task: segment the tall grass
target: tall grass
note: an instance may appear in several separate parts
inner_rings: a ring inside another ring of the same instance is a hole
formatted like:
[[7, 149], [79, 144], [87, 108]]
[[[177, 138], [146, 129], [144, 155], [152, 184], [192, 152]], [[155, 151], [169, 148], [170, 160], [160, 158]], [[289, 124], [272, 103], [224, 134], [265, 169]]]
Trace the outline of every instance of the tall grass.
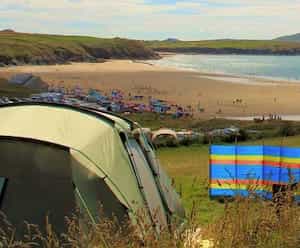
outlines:
[[[66, 232], [59, 234], [54, 231], [54, 227], [46, 216], [45, 221], [45, 227], [39, 227], [35, 225], [24, 223], [25, 229], [25, 235], [21, 240], [16, 237], [16, 230], [3, 215], [1, 215], [0, 236], [0, 247], [15, 248], [20, 247], [24, 248], [35, 247], [51, 248], [70, 247], [75, 248], [79, 247], [86, 248], [93, 247], [114, 248], [131, 247], [129, 248], [148, 247], [182, 247], [184, 233], [175, 231], [163, 230], [162, 229], [159, 236], [150, 224], [146, 224], [142, 215], [138, 221], [138, 225], [133, 226], [130, 222], [120, 225], [113, 220], [103, 219], [99, 224], [93, 224], [76, 215], [70, 218], [66, 218]], [[141, 232], [140, 225], [144, 225]]]
[[232, 204], [226, 203], [225, 207], [224, 215], [209, 227], [207, 231], [210, 238], [214, 240], [214, 247], [227, 247], [238, 248], [243, 247], [248, 248], [289, 247], [300, 247], [300, 208], [286, 196], [283, 197], [280, 197], [281, 201], [267, 201], [250, 197], [246, 198], [238, 198]]
[[106, 220], [98, 224], [93, 224], [83, 225], [81, 219], [76, 216], [70, 218], [66, 218], [67, 229], [66, 233], [60, 234], [55, 233], [53, 228], [47, 217], [45, 223], [43, 234], [37, 226], [26, 224], [27, 231], [22, 240], [17, 240], [15, 236], [15, 229], [9, 224], [7, 220], [2, 221], [0, 229], [0, 247], [16, 248], [17, 247], [41, 247], [45, 248], [74, 247], [112, 247], [129, 248], [146, 247], [154, 248], [163, 247], [175, 247], [192, 248], [203, 247], [242, 248], [300, 247], [300, 211], [298, 206], [296, 205], [285, 196], [281, 202], [267, 201], [254, 197], [242, 198], [238, 198], [233, 202], [224, 204], [224, 215], [205, 228], [200, 225], [197, 221], [197, 216], [200, 212], [194, 211], [189, 217], [189, 222], [185, 231], [179, 232], [171, 228], [171, 231], [164, 230], [158, 235], [150, 226], [146, 226], [142, 235], [138, 230], [128, 223], [125, 227], [116, 226], [114, 221]]
[[[54, 229], [49, 219], [45, 217], [45, 227], [39, 227], [25, 223], [26, 228], [24, 237], [19, 241], [16, 237], [16, 231], [12, 225], [7, 220], [4, 215], [1, 215], [0, 236], [0, 247], [6, 247], [11, 248], [22, 247], [26, 248], [33, 247], [53, 248], [66, 247], [74, 248], [81, 247], [109, 247], [132, 248], [143, 247], [156, 248], [161, 247], [196, 248], [200, 247], [233, 248], [242, 248], [300, 247], [300, 208], [292, 201], [292, 192], [281, 193], [274, 201], [266, 201], [252, 194], [246, 198], [238, 197], [231, 202], [224, 202], [224, 213], [207, 226], [203, 226], [199, 223], [198, 218], [201, 213], [199, 206], [194, 204], [191, 211], [187, 217], [188, 221], [185, 230], [179, 231], [174, 226], [167, 230], [161, 230], [159, 236], [151, 225], [144, 222], [143, 214], [139, 216], [137, 225], [134, 226], [128, 222], [121, 225], [112, 220], [104, 219], [98, 224], [92, 224], [81, 218], [76, 215], [66, 219], [66, 232], [62, 234], [55, 233]], [[143, 225], [143, 229], [137, 228]]]

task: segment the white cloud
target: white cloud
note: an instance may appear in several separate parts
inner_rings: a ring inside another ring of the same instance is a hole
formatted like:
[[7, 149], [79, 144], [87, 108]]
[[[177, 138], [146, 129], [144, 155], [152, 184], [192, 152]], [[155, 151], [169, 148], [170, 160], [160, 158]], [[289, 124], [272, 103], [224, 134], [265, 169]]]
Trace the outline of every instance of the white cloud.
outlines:
[[171, 36], [176, 36], [183, 39], [197, 39], [220, 38], [271, 38], [278, 35], [300, 32], [296, 24], [300, 22], [299, 12], [300, 8], [300, 0], [208, 0], [204, 1], [200, 0], [178, 1], [174, 4], [146, 4], [144, 0], [0, 0], [0, 28], [7, 28], [7, 25], [19, 31], [30, 32], [77, 34], [104, 36], [124, 36], [132, 38], [165, 38]]

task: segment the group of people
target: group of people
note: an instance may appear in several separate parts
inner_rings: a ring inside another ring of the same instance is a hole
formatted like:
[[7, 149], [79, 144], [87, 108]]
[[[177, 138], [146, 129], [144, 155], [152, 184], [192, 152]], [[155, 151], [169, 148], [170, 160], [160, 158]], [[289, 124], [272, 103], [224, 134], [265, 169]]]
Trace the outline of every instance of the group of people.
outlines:
[[48, 92], [51, 93], [58, 93], [62, 95], [63, 99], [67, 101], [71, 99], [78, 99], [78, 101], [86, 102], [99, 105], [106, 108], [110, 111], [117, 112], [137, 112], [141, 113], [145, 112], [149, 112], [161, 114], [171, 114], [175, 118], [179, 118], [193, 115], [194, 110], [191, 105], [186, 107], [181, 106], [177, 104], [171, 103], [165, 100], [158, 99], [154, 97], [142, 95], [143, 94], [136, 95], [130, 92], [126, 94], [126, 93], [121, 90], [117, 89], [113, 89], [102, 92], [98, 90], [94, 89], [90, 89], [87, 91], [83, 90], [80, 86], [76, 86], [72, 88], [58, 87], [50, 86]]

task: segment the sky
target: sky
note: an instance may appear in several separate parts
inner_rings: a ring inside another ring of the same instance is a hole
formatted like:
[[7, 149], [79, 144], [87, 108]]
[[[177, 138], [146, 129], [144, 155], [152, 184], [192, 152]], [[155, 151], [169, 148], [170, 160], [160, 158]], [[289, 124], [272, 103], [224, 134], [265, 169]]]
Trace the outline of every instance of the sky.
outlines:
[[242, 39], [271, 39], [283, 35], [300, 33], [300, 0], [0, 0], [0, 29], [13, 29], [20, 32], [85, 35], [100, 37], [119, 37], [150, 40], [157, 39], [175, 38], [186, 40], [221, 39], [225, 38]]

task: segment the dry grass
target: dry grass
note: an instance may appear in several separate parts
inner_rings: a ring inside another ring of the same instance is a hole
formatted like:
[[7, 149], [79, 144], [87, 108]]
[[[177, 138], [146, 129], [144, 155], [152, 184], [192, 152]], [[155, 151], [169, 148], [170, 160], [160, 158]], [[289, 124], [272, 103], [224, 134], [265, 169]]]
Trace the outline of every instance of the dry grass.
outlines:
[[300, 247], [300, 208], [290, 200], [290, 194], [288, 193], [289, 196], [284, 196], [280, 202], [270, 201], [266, 201], [253, 197], [236, 199], [234, 203], [230, 204], [226, 203], [224, 215], [217, 221], [208, 227], [208, 236], [214, 240], [215, 247], [229, 248], [238, 248], [242, 247], [249, 248], [257, 248], [261, 247], [265, 248], [272, 247]]
[[[44, 248], [56, 248], [65, 247], [76, 248], [80, 247], [85, 248], [93, 247], [116, 248], [129, 247], [131, 248], [146, 247], [156, 248], [161, 247], [182, 247], [185, 233], [179, 233], [175, 231], [161, 230], [160, 235], [148, 224], [144, 222], [144, 218], [141, 216], [136, 226], [134, 226], [129, 222], [121, 225], [113, 220], [103, 220], [98, 224], [93, 224], [75, 215], [70, 218], [66, 218], [66, 224], [67, 228], [66, 233], [60, 234], [55, 233], [54, 229], [51, 224], [48, 218], [45, 219], [45, 227], [41, 228], [37, 226], [25, 223], [26, 229], [26, 233], [22, 239], [18, 240], [16, 237], [16, 231], [3, 214], [1, 217], [0, 236], [0, 247], [15, 248], [43, 247]], [[140, 228], [141, 224], [143, 227], [143, 232]]]
[[94, 224], [88, 223], [76, 216], [70, 218], [66, 218], [67, 231], [63, 234], [56, 234], [47, 217], [43, 233], [37, 226], [26, 224], [27, 230], [26, 234], [21, 241], [16, 239], [15, 234], [15, 230], [2, 215], [0, 229], [0, 247], [17, 248], [41, 247], [46, 248], [51, 248], [68, 247], [72, 248], [85, 247], [106, 247], [134, 248], [143, 247], [156, 248], [160, 247], [197, 248], [203, 247], [208, 248], [212, 247], [233, 248], [243, 248], [300, 247], [300, 210], [298, 206], [292, 202], [291, 193], [287, 193], [280, 197], [280, 201], [265, 201], [253, 195], [247, 198], [237, 198], [232, 203], [226, 202], [224, 205], [225, 210], [223, 215], [204, 229], [197, 220], [197, 215], [202, 213], [195, 207], [189, 216], [188, 224], [183, 232], [179, 232], [172, 228], [171, 231], [162, 230], [159, 236], [150, 226], [144, 223], [142, 216], [137, 226], [143, 225], [143, 233], [137, 228], [128, 223], [121, 226], [110, 220], [104, 220], [98, 224]]

